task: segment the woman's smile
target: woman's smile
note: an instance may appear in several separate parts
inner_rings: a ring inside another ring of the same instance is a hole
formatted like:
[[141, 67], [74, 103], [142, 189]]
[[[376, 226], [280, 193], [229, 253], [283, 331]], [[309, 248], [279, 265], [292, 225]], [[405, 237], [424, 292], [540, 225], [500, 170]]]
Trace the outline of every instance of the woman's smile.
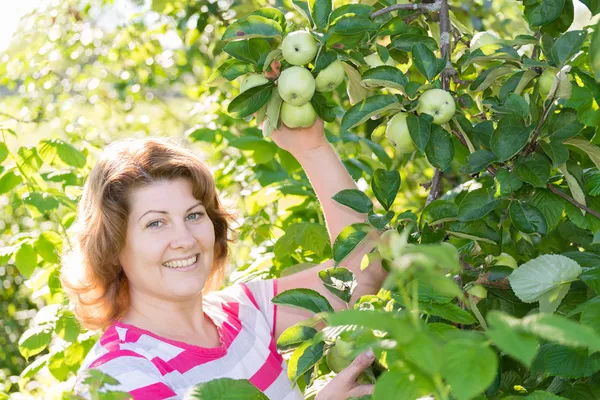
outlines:
[[181, 271], [189, 271], [194, 269], [198, 266], [198, 262], [201, 254], [196, 254], [188, 258], [173, 260], [163, 263], [162, 265], [170, 269]]

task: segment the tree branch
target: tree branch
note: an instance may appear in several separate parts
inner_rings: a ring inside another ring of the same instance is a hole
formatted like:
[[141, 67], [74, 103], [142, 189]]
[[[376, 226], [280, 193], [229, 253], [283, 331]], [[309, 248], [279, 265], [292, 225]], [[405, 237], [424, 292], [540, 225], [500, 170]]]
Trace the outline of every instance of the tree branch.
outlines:
[[[453, 70], [451, 60], [451, 48], [450, 44], [451, 40], [449, 10], [447, 0], [436, 1], [435, 5], [439, 3], [440, 17], [440, 32], [441, 58], [447, 60], [447, 64], [443, 71], [442, 70], [441, 79], [442, 89], [449, 90], [450, 86], [451, 72]], [[430, 191], [426, 201], [426, 205], [439, 198], [442, 192], [442, 172], [436, 168], [430, 186]]]
[[422, 10], [426, 12], [430, 12], [439, 11], [441, 2], [442, 1], [438, 0], [434, 3], [425, 3], [403, 4], [397, 4], [386, 7], [372, 13], [370, 18], [375, 18], [382, 15], [395, 11], [400, 10]]
[[552, 192], [566, 200], [570, 203], [583, 210], [593, 215], [597, 218], [600, 219], [600, 213], [578, 202], [574, 199], [568, 195], [564, 193], [552, 184], [547, 184], [547, 188]]

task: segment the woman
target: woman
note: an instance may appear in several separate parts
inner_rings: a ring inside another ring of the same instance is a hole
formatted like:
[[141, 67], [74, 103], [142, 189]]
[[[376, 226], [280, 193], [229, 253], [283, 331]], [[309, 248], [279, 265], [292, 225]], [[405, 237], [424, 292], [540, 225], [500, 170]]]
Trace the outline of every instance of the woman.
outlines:
[[[276, 350], [275, 341], [286, 328], [309, 317], [311, 313], [271, 303], [272, 297], [286, 289], [310, 288], [324, 295], [337, 311], [346, 304], [326, 290], [318, 276], [318, 272], [333, 265], [332, 260], [284, 278], [237, 284], [219, 291], [228, 252], [227, 236], [232, 216], [221, 206], [210, 170], [189, 151], [165, 140], [147, 139], [118, 141], [107, 147], [88, 177], [79, 206], [74, 251], [65, 258], [61, 279], [79, 320], [86, 328], [101, 330], [103, 334], [84, 360], [78, 379], [80, 383], [86, 369], [98, 369], [117, 379], [120, 383], [107, 388], [129, 392], [134, 399], [158, 399], [181, 398], [193, 385], [221, 377], [247, 379], [272, 399], [302, 399], [301, 391], [291, 386], [283, 360]], [[319, 120], [309, 129], [278, 129], [271, 136], [277, 145], [293, 154], [306, 171], [322, 205], [331, 242], [349, 224], [366, 220], [366, 216], [334, 202], [331, 197], [341, 190], [357, 187], [324, 135], [323, 122]], [[355, 379], [374, 359], [372, 352], [366, 352], [318, 393], [318, 400], [343, 399], [372, 392], [372, 385], [357, 385]], [[349, 256], [343, 265], [355, 272], [358, 283], [352, 299], [378, 291], [385, 277], [381, 263], [360, 271], [361, 258], [373, 247], [366, 242]]]

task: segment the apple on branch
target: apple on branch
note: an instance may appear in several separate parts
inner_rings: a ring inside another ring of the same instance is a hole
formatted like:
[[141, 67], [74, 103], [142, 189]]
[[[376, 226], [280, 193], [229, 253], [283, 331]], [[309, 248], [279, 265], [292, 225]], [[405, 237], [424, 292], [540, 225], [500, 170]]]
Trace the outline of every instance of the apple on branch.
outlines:
[[403, 112], [399, 112], [391, 118], [387, 125], [385, 133], [387, 138], [400, 153], [408, 153], [415, 150], [415, 146], [411, 138], [406, 120], [407, 118], [407, 114]]
[[392, 57], [388, 57], [388, 58], [384, 64], [383, 60], [380, 57], [378, 53], [374, 53], [370, 55], [365, 57], [364, 58], [365, 62], [372, 68], [373, 68], [384, 65], [392, 66], [396, 67], [396, 63], [395, 61]]
[[424, 113], [431, 115], [435, 124], [441, 125], [450, 121], [455, 114], [456, 108], [454, 100], [450, 93], [441, 89], [431, 89], [426, 91], [420, 96], [417, 111], [420, 115]]
[[313, 60], [317, 52], [317, 45], [316, 41], [308, 31], [296, 31], [290, 33], [283, 39], [282, 46], [282, 54], [284, 59], [290, 64], [299, 66], [308, 64]]
[[300, 106], [310, 101], [314, 94], [316, 87], [315, 80], [309, 70], [305, 68], [297, 66], [293, 66], [282, 71], [278, 80], [278, 91], [281, 98], [286, 102], [296, 106]]
[[319, 73], [315, 79], [316, 87], [316, 91], [323, 92], [329, 92], [334, 90], [343, 82], [345, 75], [345, 71], [342, 62], [336, 59], [335, 61], [319, 72]]

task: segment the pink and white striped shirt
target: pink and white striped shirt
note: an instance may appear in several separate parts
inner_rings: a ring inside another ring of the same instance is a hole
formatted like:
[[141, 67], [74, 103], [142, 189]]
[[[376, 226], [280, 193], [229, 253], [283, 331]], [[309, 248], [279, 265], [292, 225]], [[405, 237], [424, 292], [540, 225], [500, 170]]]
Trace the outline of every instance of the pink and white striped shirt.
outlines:
[[286, 364], [276, 350], [275, 326], [276, 306], [270, 301], [277, 292], [277, 280], [258, 280], [243, 284], [236, 284], [223, 290], [210, 293], [203, 297], [204, 313], [213, 320], [218, 330], [222, 346], [215, 348], [205, 348], [167, 339], [131, 325], [117, 322], [110, 327], [88, 353], [79, 372], [75, 392], [85, 397], [89, 396], [80, 383], [84, 369], [98, 369], [118, 380], [121, 385], [107, 386], [109, 390], [129, 391], [134, 400], [174, 399], [183, 397], [186, 392], [196, 384], [219, 378], [247, 379], [271, 399], [304, 399], [297, 386], [293, 389], [287, 375]]

